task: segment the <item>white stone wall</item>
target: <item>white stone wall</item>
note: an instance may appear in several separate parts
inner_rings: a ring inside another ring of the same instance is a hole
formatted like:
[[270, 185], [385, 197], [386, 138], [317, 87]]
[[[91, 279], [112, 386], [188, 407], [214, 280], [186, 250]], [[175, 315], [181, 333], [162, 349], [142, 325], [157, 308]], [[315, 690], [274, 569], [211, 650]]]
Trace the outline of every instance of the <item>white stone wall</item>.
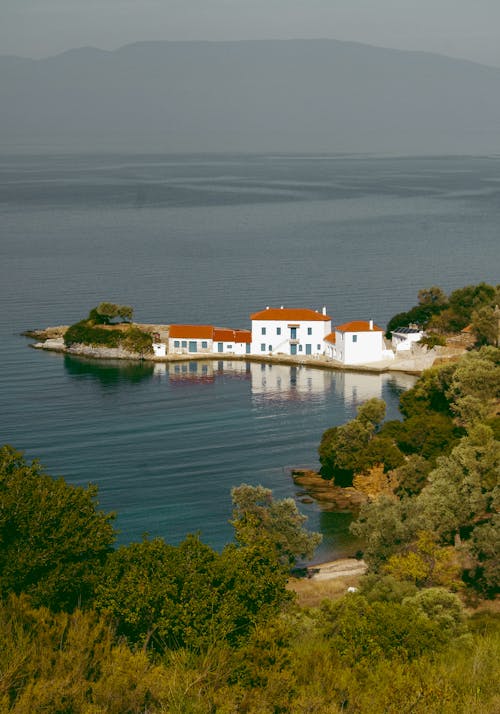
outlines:
[[[296, 356], [317, 355], [322, 355], [326, 353], [324, 338], [331, 330], [331, 321], [318, 320], [314, 321], [272, 320], [252, 320], [252, 339], [251, 352], [256, 355], [275, 354], [282, 354], [289, 355], [293, 354], [293, 344], [296, 344]], [[296, 326], [296, 337], [292, 339], [292, 331], [290, 326]], [[307, 345], [311, 345], [309, 354]]]

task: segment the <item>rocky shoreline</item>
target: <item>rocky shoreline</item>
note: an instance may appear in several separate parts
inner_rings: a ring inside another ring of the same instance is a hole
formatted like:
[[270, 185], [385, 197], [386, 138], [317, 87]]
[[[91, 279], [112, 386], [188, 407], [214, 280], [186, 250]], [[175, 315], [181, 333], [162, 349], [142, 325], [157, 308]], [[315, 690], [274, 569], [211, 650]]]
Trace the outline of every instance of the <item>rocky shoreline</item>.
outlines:
[[366, 502], [367, 497], [352, 487], [343, 488], [335, 485], [331, 480], [323, 479], [317, 472], [307, 469], [293, 469], [291, 475], [296, 486], [302, 488], [297, 494], [299, 501], [307, 503], [315, 501], [321, 506], [322, 510], [337, 512], [354, 512], [358, 511], [362, 504]]

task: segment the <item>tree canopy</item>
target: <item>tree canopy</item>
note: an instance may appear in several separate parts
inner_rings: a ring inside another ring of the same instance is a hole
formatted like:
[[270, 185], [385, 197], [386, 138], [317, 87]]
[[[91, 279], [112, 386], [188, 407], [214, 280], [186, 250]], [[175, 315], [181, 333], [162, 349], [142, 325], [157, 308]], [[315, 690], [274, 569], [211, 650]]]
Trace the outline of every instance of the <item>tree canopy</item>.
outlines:
[[111, 551], [115, 537], [112, 514], [106, 514], [97, 508], [97, 487], [92, 485], [85, 488], [68, 485], [62, 478], [56, 480], [44, 473], [38, 462], [27, 463], [21, 454], [7, 445], [0, 449], [0, 591], [2, 595], [25, 592], [30, 595], [34, 603], [57, 609], [68, 609], [89, 601], [107, 555]]
[[467, 286], [453, 291], [447, 297], [442, 289], [436, 286], [422, 289], [418, 292], [418, 303], [407, 311], [396, 314], [389, 321], [387, 325], [387, 337], [397, 328], [417, 324], [419, 327], [440, 333], [458, 333], [470, 324], [478, 344], [498, 345], [498, 319], [495, 315], [495, 306], [500, 304], [500, 286], [493, 286], [482, 282], [476, 285]]
[[303, 527], [308, 517], [300, 514], [294, 501], [290, 498], [275, 501], [270, 490], [261, 486], [253, 486], [246, 484], [242, 484], [232, 489], [233, 513], [233, 518], [231, 522], [235, 530], [236, 537], [239, 543], [245, 546], [254, 546], [262, 543], [271, 545], [276, 551], [279, 561], [284, 564], [291, 565], [299, 558], [310, 558], [321, 541], [321, 534], [310, 532]]

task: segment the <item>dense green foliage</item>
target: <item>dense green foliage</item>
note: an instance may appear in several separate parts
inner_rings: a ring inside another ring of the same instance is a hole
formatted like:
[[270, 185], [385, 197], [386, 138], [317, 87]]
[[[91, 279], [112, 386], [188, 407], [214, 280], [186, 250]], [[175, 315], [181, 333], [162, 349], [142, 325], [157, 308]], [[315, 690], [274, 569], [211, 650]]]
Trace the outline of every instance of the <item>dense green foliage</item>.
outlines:
[[97, 488], [91, 485], [86, 489], [70, 486], [62, 479], [56, 480], [45, 474], [38, 463], [27, 464], [21, 454], [4, 445], [0, 450], [0, 594], [4, 596], [10, 593], [28, 593], [34, 604], [48, 606], [54, 609], [70, 609], [79, 604], [88, 602], [107, 555], [111, 550], [115, 535], [112, 525], [113, 517], [96, 510]]
[[404, 462], [404, 456], [392, 438], [388, 438], [379, 427], [385, 415], [385, 404], [382, 400], [374, 398], [359, 407], [356, 418], [345, 424], [338, 427], [334, 427], [324, 432], [319, 448], [319, 457], [321, 465], [321, 474], [324, 478], [333, 479], [338, 486], [352, 486], [353, 476], [358, 473], [364, 473], [376, 465], [382, 463], [386, 471], [396, 468]]
[[363, 506], [352, 531], [366, 540], [365, 556], [374, 572], [392, 574], [420, 585], [440, 584], [459, 590], [465, 583], [491, 597], [500, 587], [500, 574], [498, 563], [500, 488], [500, 441], [490, 425], [500, 399], [500, 349], [492, 347], [484, 347], [477, 351], [467, 354], [457, 363], [427, 371], [401, 399], [401, 410], [406, 418], [401, 422], [388, 422], [378, 433], [388, 435], [405, 455], [405, 462], [390, 473], [394, 484], [393, 492], [371, 500]]
[[[458, 333], [467, 326], [471, 324], [476, 339], [479, 345], [488, 344], [497, 345], [498, 335], [498, 322], [494, 314], [495, 306], [500, 304], [500, 285], [496, 287], [483, 283], [454, 290], [448, 297], [439, 287], [434, 286], [428, 289], [420, 290], [418, 294], [418, 304], [406, 312], [396, 314], [389, 321], [387, 327], [387, 336], [390, 337], [392, 331], [399, 327], [404, 327], [414, 324], [437, 333]], [[440, 343], [439, 337], [430, 336], [427, 343], [431, 346]]]
[[204, 653], [183, 649], [154, 657], [139, 649], [130, 649], [104, 620], [93, 612], [57, 613], [33, 608], [25, 598], [12, 597], [0, 604], [0, 710], [17, 714], [40, 712], [70, 712], [74, 714], [157, 714], [164, 712], [179, 714], [277, 714], [368, 714], [497, 714], [499, 701], [498, 666], [500, 655], [500, 620], [483, 615], [465, 621], [460, 604], [439, 590], [424, 598], [407, 595], [398, 603], [361, 595], [349, 595], [334, 603], [325, 603], [319, 611], [280, 615], [257, 625], [247, 640], [235, 648], [221, 641]]
[[261, 486], [254, 487], [246, 484], [242, 484], [232, 490], [232, 498], [234, 507], [232, 524], [235, 530], [235, 535], [240, 544], [248, 546], [266, 545], [274, 549], [279, 562], [288, 565], [294, 564], [298, 558], [311, 558], [315, 549], [321, 541], [321, 534], [306, 531], [303, 526], [307, 518], [300, 514], [293, 499], [289, 498], [275, 501], [272, 496], [272, 491]]
[[126, 636], [129, 642], [152, 647], [158, 651], [173, 650], [185, 647], [196, 651], [205, 650], [220, 641], [235, 643], [246, 637], [253, 626], [277, 610], [290, 597], [285, 588], [288, 573], [276, 560], [273, 549], [264, 544], [240, 548], [228, 545], [220, 555], [194, 536], [190, 536], [176, 548], [158, 539], [120, 548], [110, 556], [103, 578], [96, 591], [96, 608], [110, 616], [116, 625], [118, 633]]
[[[494, 610], [469, 615], [462, 604], [496, 596], [499, 587], [500, 509], [500, 453], [498, 407], [500, 396], [500, 350], [490, 346], [464, 356], [458, 363], [427, 371], [402, 398], [403, 421], [384, 424], [385, 404], [372, 399], [360, 408], [355, 420], [327, 432], [322, 442], [325, 464], [336, 475], [355, 474], [355, 485], [370, 480], [369, 496], [353, 529], [365, 539], [369, 574], [360, 580], [360, 589], [307, 609], [299, 607], [286, 586], [291, 563], [312, 551], [319, 538], [303, 530], [304, 520], [291, 500], [275, 501], [267, 488], [243, 485], [233, 490], [233, 522], [237, 541], [217, 553], [192, 534], [176, 547], [157, 538], [113, 549], [112, 517], [97, 510], [96, 488], [78, 489], [45, 474], [37, 462], [29, 464], [10, 447], [0, 448], [0, 711], [24, 714], [39, 712], [82, 714], [304, 714], [496, 714], [500, 709], [500, 618]], [[436, 291], [425, 300], [443, 300]]]
[[122, 306], [111, 303], [101, 303], [98, 307], [91, 310], [88, 317], [70, 326], [64, 336], [64, 342], [67, 347], [77, 344], [83, 344], [98, 347], [119, 348], [140, 354], [148, 354], [152, 352], [152, 335], [130, 324], [124, 328], [117, 325], [114, 327], [110, 325], [111, 320], [116, 317], [129, 321], [133, 314], [133, 309], [128, 306]]
[[120, 318], [121, 320], [128, 321], [132, 320], [133, 314], [133, 308], [130, 306], [123, 305], [107, 302], [101, 302], [97, 307], [92, 309], [89, 314], [88, 320], [92, 321], [96, 324], [109, 324], [113, 319]]

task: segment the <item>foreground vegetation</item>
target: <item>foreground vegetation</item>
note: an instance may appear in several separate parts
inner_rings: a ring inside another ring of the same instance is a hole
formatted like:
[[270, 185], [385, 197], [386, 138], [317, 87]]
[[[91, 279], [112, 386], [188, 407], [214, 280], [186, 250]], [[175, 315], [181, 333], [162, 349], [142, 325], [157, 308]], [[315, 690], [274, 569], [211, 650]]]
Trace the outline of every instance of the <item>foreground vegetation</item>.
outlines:
[[193, 534], [176, 547], [156, 538], [116, 548], [113, 516], [98, 509], [96, 487], [78, 488], [48, 476], [38, 462], [29, 463], [11, 447], [0, 448], [0, 711], [22, 713], [116, 714], [168, 712], [182, 714], [266, 714], [293, 713], [496, 714], [500, 709], [500, 619], [498, 608], [500, 529], [500, 414], [500, 349], [487, 345], [456, 362], [428, 370], [401, 399], [402, 421], [384, 422], [385, 404], [376, 399], [363, 404], [355, 420], [326, 431], [319, 448], [323, 475], [341, 484], [351, 484], [367, 496], [354, 530], [364, 538], [369, 569], [354, 593], [339, 592], [316, 606], [300, 606], [287, 584], [295, 560], [310, 557], [320, 538], [307, 530], [293, 500], [275, 501], [267, 488], [242, 485], [232, 490], [235, 541], [218, 554]]

